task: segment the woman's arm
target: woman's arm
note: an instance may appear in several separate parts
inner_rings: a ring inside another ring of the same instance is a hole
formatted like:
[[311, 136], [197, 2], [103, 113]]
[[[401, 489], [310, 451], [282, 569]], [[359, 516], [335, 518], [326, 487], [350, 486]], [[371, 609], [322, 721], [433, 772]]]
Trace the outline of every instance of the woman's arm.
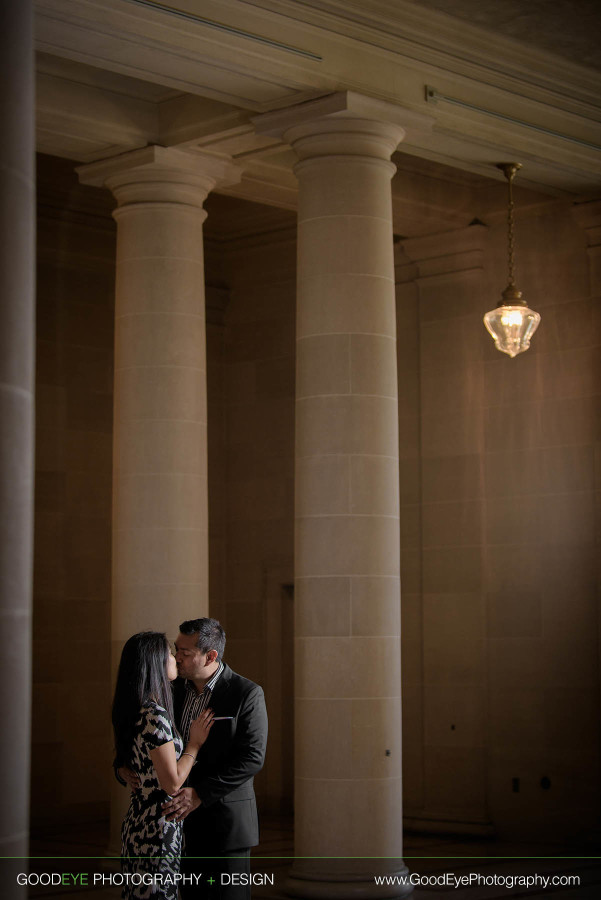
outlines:
[[187, 778], [194, 764], [199, 747], [189, 742], [179, 760], [177, 760], [173, 741], [169, 741], [150, 751], [150, 756], [161, 788], [168, 794], [172, 794], [181, 787]]
[[150, 750], [150, 756], [161, 788], [168, 794], [172, 794], [181, 787], [189, 775], [196, 758], [198, 751], [206, 739], [213, 722], [213, 711], [208, 709], [192, 722], [190, 728], [190, 738], [178, 761], [176, 758], [175, 749], [173, 741], [169, 741]]

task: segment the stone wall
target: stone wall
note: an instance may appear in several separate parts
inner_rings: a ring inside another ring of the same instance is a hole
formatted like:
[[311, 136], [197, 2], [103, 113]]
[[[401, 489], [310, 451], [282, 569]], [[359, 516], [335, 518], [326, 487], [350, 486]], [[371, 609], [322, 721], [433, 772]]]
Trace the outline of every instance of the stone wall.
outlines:
[[110, 729], [110, 622], [112, 416], [115, 228], [110, 215], [112, 203], [107, 192], [80, 187], [71, 162], [40, 156], [38, 160], [38, 230], [35, 537], [33, 643], [32, 824], [80, 821], [106, 815], [112, 741]]
[[[398, 242], [397, 269], [403, 637], [404, 801], [408, 826], [500, 834], [509, 837], [573, 836], [594, 825], [599, 803], [599, 665], [598, 562], [600, 310], [594, 248], [587, 251], [587, 232], [568, 202], [517, 192], [517, 284], [543, 319], [529, 352], [512, 360], [496, 351], [481, 321], [506, 284], [504, 185], [492, 184], [491, 190], [472, 190], [473, 225]], [[34, 823], [87, 820], [106, 815], [110, 768], [110, 558], [114, 230], [109, 192], [79, 187], [71, 162], [39, 158], [37, 435], [32, 808]], [[210, 541], [210, 610], [227, 628], [229, 664], [265, 686], [270, 722], [269, 759], [256, 784], [262, 813], [291, 812], [293, 793], [293, 588], [295, 253], [294, 213], [266, 213], [264, 208], [214, 195], [207, 202], [206, 238]], [[448, 196], [442, 180], [437, 181], [437, 210]]]
[[591, 298], [585, 234], [574, 221], [569, 204], [523, 198], [517, 217], [517, 283], [543, 320], [528, 352], [512, 360], [496, 351], [480, 320], [506, 286], [506, 230], [503, 213], [492, 204], [478, 211], [483, 222], [459, 231], [405, 241], [397, 253], [399, 289], [400, 367], [404, 712], [405, 811], [413, 827], [426, 828], [439, 821], [443, 828], [527, 838], [573, 835], [594, 826], [599, 806], [599, 662], [596, 488], [599, 484], [600, 316], [598, 299]]
[[[209, 451], [211, 496], [211, 607], [223, 622], [228, 637], [227, 658], [234, 669], [264, 685], [271, 731], [265, 768], [256, 780], [257, 795], [263, 813], [291, 812], [293, 789], [293, 591], [294, 439], [295, 215], [291, 213], [282, 215], [282, 228], [254, 236], [241, 236], [217, 245], [208, 240], [207, 265], [208, 278], [227, 286], [227, 302], [223, 314], [221, 370], [223, 406], [220, 419], [215, 398], [217, 367], [209, 349], [209, 417]], [[223, 437], [223, 453], [217, 463], [216, 442], [218, 432]], [[220, 201], [214, 197], [208, 204], [207, 234], [211, 228], [211, 207]], [[222, 478], [222, 490], [215, 486], [219, 471]], [[212, 498], [220, 497], [221, 513]]]

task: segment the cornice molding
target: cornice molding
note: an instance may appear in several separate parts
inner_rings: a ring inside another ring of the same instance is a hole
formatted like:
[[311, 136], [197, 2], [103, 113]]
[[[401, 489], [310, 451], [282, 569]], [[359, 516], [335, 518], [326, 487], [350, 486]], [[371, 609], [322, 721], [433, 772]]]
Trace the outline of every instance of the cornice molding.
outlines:
[[573, 111], [585, 115], [585, 107], [601, 108], [601, 73], [554, 54], [436, 11], [402, 0], [259, 0], [240, 0], [245, 5], [267, 9], [282, 16], [359, 40], [363, 43], [394, 51], [402, 57], [433, 65], [454, 74], [474, 78], [478, 73], [481, 82], [510, 90], [516, 86], [534, 96], [538, 90], [552, 94], [558, 101], [582, 107]]
[[[501, 159], [516, 159], [524, 163], [523, 183], [553, 193], [587, 197], [601, 186], [601, 98], [601, 73], [404, 0], [167, 0], [151, 8], [129, 0], [35, 0], [38, 46], [49, 53], [187, 93], [154, 102], [150, 97], [114, 93], [119, 83], [88, 85], [92, 103], [86, 106], [86, 90], [55, 72], [43, 76], [38, 121], [41, 150], [88, 162], [151, 143], [204, 148], [213, 154], [231, 157], [250, 175], [238, 195], [271, 204], [271, 176], [264, 183], [267, 195], [260, 197], [262, 168], [271, 175], [278, 166], [291, 167], [281, 144], [253, 132], [249, 119], [252, 113], [274, 114], [279, 108], [304, 105], [324, 96], [347, 91], [394, 105], [434, 126], [409, 128], [401, 148], [408, 154], [494, 178], [493, 165]], [[274, 205], [292, 206], [294, 189], [286, 183], [284, 192], [279, 187]], [[303, 58], [277, 48], [279, 43], [312, 51], [314, 58]], [[441, 96], [458, 102], [427, 103], [425, 85], [429, 84]], [[202, 24], [202, 16], [228, 26], [223, 33]], [[198, 22], [183, 20], [176, 10], [196, 15]], [[253, 42], [251, 33], [269, 39], [268, 43]]]
[[200, 95], [259, 112], [306, 99], [315, 95], [304, 77], [305, 67], [319, 65], [314, 59], [289, 59], [286, 51], [274, 45], [269, 47], [234, 32], [216, 32], [199, 18], [197, 22], [180, 18], [166, 3], [148, 7], [125, 0], [35, 0], [36, 50], [63, 57], [139, 79], [157, 82], [177, 90]]
[[98, 187], [109, 186], [114, 182], [118, 186], [133, 184], [138, 180], [145, 182], [170, 180], [175, 184], [188, 182], [194, 187], [208, 183], [230, 185], [238, 182], [242, 171], [228, 160], [195, 151], [151, 145], [143, 148], [79, 167], [77, 171], [82, 183]]
[[338, 117], [350, 119], [357, 118], [385, 123], [402, 127], [403, 131], [430, 132], [435, 122], [433, 117], [407, 109], [401, 106], [350, 91], [340, 91], [317, 99], [253, 118], [252, 121], [258, 134], [281, 136], [296, 127], [321, 119]]

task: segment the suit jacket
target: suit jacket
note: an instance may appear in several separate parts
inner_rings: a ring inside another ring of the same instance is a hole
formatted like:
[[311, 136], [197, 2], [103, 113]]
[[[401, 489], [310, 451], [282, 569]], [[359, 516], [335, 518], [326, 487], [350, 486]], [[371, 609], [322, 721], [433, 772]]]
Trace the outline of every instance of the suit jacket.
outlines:
[[[255, 846], [259, 841], [258, 818], [252, 777], [263, 767], [267, 737], [267, 717], [262, 687], [233, 672], [225, 663], [224, 669], [211, 695], [210, 706], [216, 716], [233, 716], [233, 719], [215, 722], [204, 745], [200, 749], [187, 783], [195, 789], [201, 801], [201, 806], [185, 818], [186, 854], [192, 856], [220, 855], [225, 852]], [[185, 682], [179, 678], [174, 682], [174, 709], [176, 724], [180, 724], [185, 691]]]

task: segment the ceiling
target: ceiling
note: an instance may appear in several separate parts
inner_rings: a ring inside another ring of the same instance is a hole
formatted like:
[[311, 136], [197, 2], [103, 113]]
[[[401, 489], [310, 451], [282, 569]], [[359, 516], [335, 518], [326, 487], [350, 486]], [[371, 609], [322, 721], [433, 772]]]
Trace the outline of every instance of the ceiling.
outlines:
[[601, 3], [597, 0], [508, 0], [411, 0], [414, 4], [444, 13], [450, 16], [490, 30], [529, 45], [558, 54], [574, 62], [601, 70]]
[[279, 132], [268, 129], [264, 121], [287, 107], [305, 113], [335, 94], [391, 104], [383, 115], [402, 115], [406, 134], [396, 163], [410, 178], [404, 193], [425, 173], [414, 169], [428, 165], [428, 176], [456, 186], [458, 177], [496, 178], [496, 162], [514, 158], [524, 163], [521, 184], [557, 197], [597, 196], [601, 187], [601, 55], [596, 38], [601, 20], [599, 0], [501, 0], [210, 0], [85, 0], [36, 0], [37, 92], [37, 145], [40, 152], [88, 164], [152, 145], [230, 158], [244, 170], [240, 183], [226, 193], [291, 210], [296, 206], [294, 155]]

